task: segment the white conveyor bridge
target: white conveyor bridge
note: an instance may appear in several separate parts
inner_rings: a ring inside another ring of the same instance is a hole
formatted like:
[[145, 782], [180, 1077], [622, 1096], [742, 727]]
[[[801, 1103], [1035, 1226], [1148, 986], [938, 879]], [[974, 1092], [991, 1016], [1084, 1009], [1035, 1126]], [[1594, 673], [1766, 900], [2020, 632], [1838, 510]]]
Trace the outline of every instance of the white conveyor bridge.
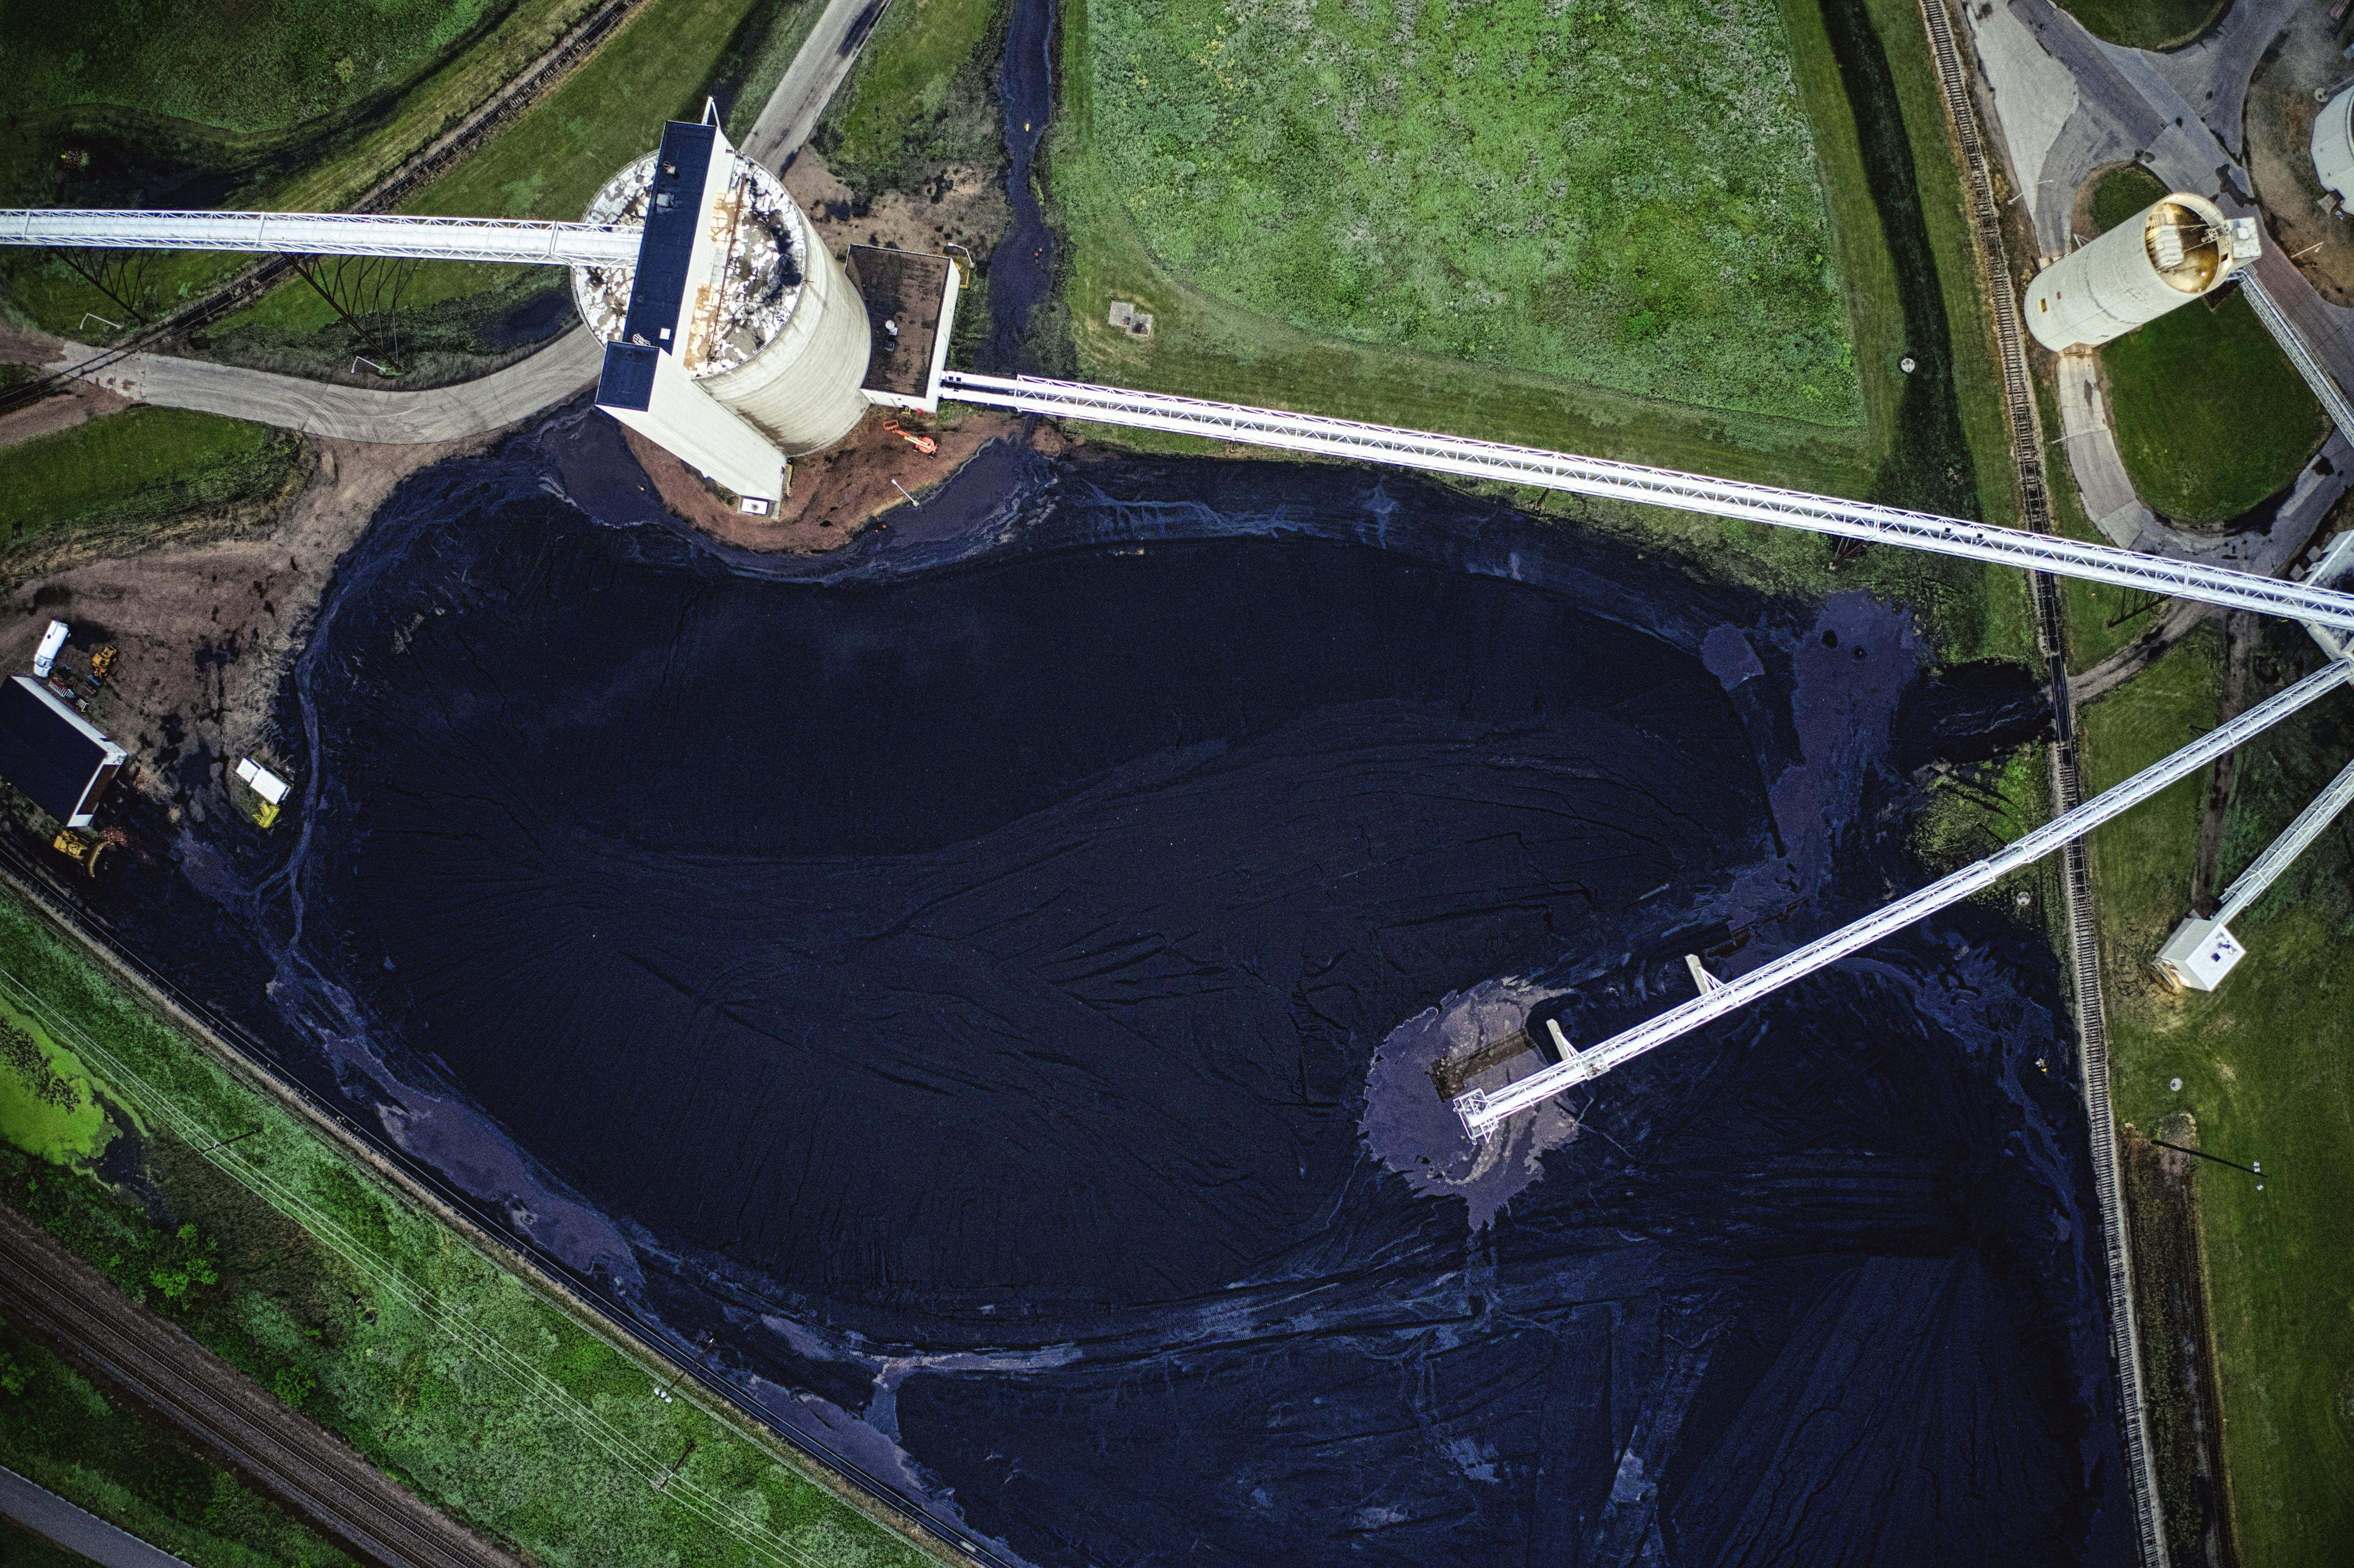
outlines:
[[[2172, 932], [2154, 960], [2158, 972], [2172, 984], [2192, 990], [2212, 991], [2245, 955], [2247, 949], [2229, 928], [2230, 923], [2264, 895], [2272, 885], [2349, 804], [2354, 804], [2354, 764], [2349, 764], [2228, 887], [2212, 914], [2202, 916], [2195, 911]], [[2306, 580], [2326, 587], [2354, 567], [2354, 530], [2337, 537]], [[2354, 642], [2323, 627], [2308, 622], [2306, 630], [2327, 654], [2343, 665], [2354, 666]]]
[[643, 231], [636, 225], [365, 215], [152, 209], [0, 209], [0, 243], [40, 246], [274, 252], [294, 255], [351, 255], [486, 262], [634, 266]]
[[1460, 1095], [1453, 1104], [1474, 1137], [1483, 1137], [1505, 1118], [1648, 1053], [1973, 895], [2161, 791], [2281, 719], [2354, 680], [2354, 662], [2337, 660], [2122, 783], [2021, 837], [1992, 857], [1954, 873], [1851, 924], [1732, 980], [1719, 982], [1698, 997], [1505, 1087]]
[[1741, 519], [2009, 566], [2293, 619], [2354, 632], [2354, 596], [2221, 567], [1881, 505], [1638, 465], [1384, 426], [1116, 388], [1027, 377], [1011, 379], [949, 370], [940, 378], [942, 397], [978, 405], [1473, 477]]

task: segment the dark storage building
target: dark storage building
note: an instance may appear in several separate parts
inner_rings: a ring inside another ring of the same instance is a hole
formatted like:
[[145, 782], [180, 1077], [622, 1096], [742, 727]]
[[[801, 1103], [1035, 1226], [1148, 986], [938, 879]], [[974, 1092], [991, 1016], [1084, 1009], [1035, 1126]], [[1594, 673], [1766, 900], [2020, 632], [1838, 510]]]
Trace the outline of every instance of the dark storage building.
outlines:
[[128, 756], [124, 748], [111, 740], [42, 682], [20, 673], [0, 687], [0, 775], [69, 828], [88, 826], [101, 796]]

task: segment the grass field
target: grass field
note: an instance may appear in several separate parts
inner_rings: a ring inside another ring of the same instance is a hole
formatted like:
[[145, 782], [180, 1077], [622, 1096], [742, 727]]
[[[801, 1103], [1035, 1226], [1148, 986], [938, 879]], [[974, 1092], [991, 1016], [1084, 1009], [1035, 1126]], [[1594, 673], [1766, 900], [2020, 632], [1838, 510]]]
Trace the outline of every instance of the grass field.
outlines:
[[[0, 186], [11, 205], [218, 205], [281, 210], [339, 210], [405, 160], [455, 125], [559, 39], [598, 0], [514, 0], [477, 8], [497, 20], [439, 65], [382, 101], [364, 103], [275, 134], [239, 134], [102, 103], [24, 115], [0, 122]], [[0, 275], [16, 304], [45, 329], [103, 342], [112, 335], [88, 313], [122, 321], [121, 303], [47, 253], [19, 253], [0, 259]], [[204, 291], [249, 262], [249, 258], [191, 253], [154, 257], [133, 304], [158, 311]], [[64, 39], [43, 31], [27, 36], [23, 56], [36, 73], [53, 67]]]
[[2158, 50], [2178, 47], [2198, 37], [2221, 16], [2231, 0], [2057, 0], [2060, 5], [2098, 37], [2132, 48]]
[[[2220, 522], [2237, 515], [2287, 484], [2327, 434], [2327, 418], [2239, 291], [2230, 288], [2217, 301], [2189, 303], [2102, 347], [2100, 354], [2111, 397], [2118, 447], [2130, 480], [2146, 503], [2167, 516], [2191, 523]], [[2161, 183], [2136, 164], [2104, 175], [2093, 196], [2094, 219], [2105, 232], [2166, 194]]]
[[[1078, 0], [1063, 8], [1062, 114], [1049, 148], [1048, 195], [1068, 243], [1062, 291], [1072, 326], [1069, 367], [1090, 378], [1647, 461], [1690, 469], [1962, 511], [1990, 505], [1994, 521], [2011, 520], [1990, 339], [1975, 285], [1956, 172], [1916, 10], [1895, 0], [1837, 0], [1829, 9], [1853, 22], [1836, 48], [1820, 9], [1795, 3], [1785, 13], [1795, 83], [1819, 156], [1830, 217], [1827, 262], [1844, 286], [1865, 424], [1840, 426], [1681, 405], [1545, 376], [1306, 330], [1218, 296], [1165, 266], [1154, 254], [1108, 157], [1093, 73], [1095, 11]], [[1154, 335], [1141, 340], [1104, 323], [1111, 301], [1132, 300], [1157, 315]], [[1869, 92], [1870, 113], [1856, 113], [1850, 79]], [[1897, 368], [1908, 353], [1923, 363], [1913, 378]]]
[[239, 132], [269, 132], [336, 112], [406, 82], [502, 11], [513, 0], [369, 0], [365, 4], [327, 5], [309, 0], [118, 0], [109, 5], [52, 5], [32, 0], [0, 3], [0, 36], [11, 39], [12, 69], [0, 74], [0, 117], [84, 103], [105, 103]]
[[[2250, 951], [2218, 992], [2169, 997], [2145, 977], [2144, 965], [2185, 911], [2203, 781], [2194, 778], [2098, 832], [2091, 842], [2109, 1013], [2113, 1087], [2119, 1119], [2147, 1128], [2176, 1109], [2195, 1114], [2202, 1149], [2265, 1169], [2264, 1189], [2228, 1170], [2202, 1167], [2199, 1196], [2224, 1421], [2223, 1444], [2239, 1561], [2249, 1568], [2293, 1568], [2354, 1558], [2354, 1077], [2348, 1062], [2354, 1000], [2353, 837], [2343, 825], [2235, 927]], [[2088, 790], [2106, 787], [2212, 726], [2220, 681], [2215, 640], [2202, 632], [2082, 715]], [[2232, 875], [2354, 749], [2354, 703], [2340, 694], [2243, 750], [2222, 873]]]
[[139, 407], [0, 450], [0, 547], [68, 524], [135, 528], [194, 513], [217, 511], [264, 502], [283, 494], [303, 470], [299, 438], [266, 427], [192, 411]]
[[[699, 117], [705, 90], [739, 27], [764, 0], [650, 0], [588, 61], [449, 175], [408, 196], [398, 210], [440, 216], [533, 217], [576, 221], [606, 179], [657, 145], [664, 119]], [[568, 290], [567, 274], [559, 269], [436, 262], [421, 264], [403, 298], [403, 346], [462, 353], [473, 347], [489, 319], [531, 310], [535, 301]], [[354, 348], [347, 331], [314, 292], [297, 283], [283, 286], [212, 331], [212, 340], [238, 357], [289, 352], [347, 360]]]
[[994, 52], [984, 48], [995, 34], [1006, 0], [898, 0], [870, 36], [855, 70], [826, 113], [813, 142], [835, 175], [860, 191], [913, 184], [912, 175], [924, 164], [997, 159], [1002, 148], [991, 80], [996, 62]]
[[1379, 0], [1278, 5], [1266, 0], [1150, 0], [1092, 6], [1068, 67], [1085, 72], [1099, 176], [1150, 256], [1206, 295], [1308, 333], [1538, 373], [1631, 395], [1839, 425], [1862, 418], [1830, 228], [1781, 16], [1772, 0], [1734, 0], [1706, 9], [1653, 0], [1553, 5], [1545, 0], [1499, 0], [1468, 15]]
[[778, 1449], [709, 1413], [688, 1386], [674, 1404], [656, 1400], [657, 1370], [615, 1349], [440, 1221], [397, 1200], [374, 1174], [153, 1017], [14, 897], [0, 896], [0, 995], [73, 1052], [115, 1123], [118, 1140], [102, 1180], [87, 1162], [54, 1166], [12, 1146], [0, 1147], [0, 1199], [22, 1208], [125, 1289], [179, 1319], [200, 1340], [338, 1432], [419, 1494], [550, 1568], [775, 1563], [799, 1568], [910, 1568], [929, 1559], [850, 1506]]

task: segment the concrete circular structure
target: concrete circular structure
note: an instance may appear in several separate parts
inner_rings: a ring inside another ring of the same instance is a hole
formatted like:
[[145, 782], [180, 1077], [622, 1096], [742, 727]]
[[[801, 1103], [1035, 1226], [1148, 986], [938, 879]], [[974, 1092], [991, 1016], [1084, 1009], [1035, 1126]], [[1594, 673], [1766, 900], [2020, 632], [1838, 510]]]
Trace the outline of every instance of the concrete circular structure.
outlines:
[[2349, 86], [2328, 100], [2317, 117], [2310, 138], [2310, 154], [2319, 184], [2338, 196], [2341, 203], [2354, 201], [2354, 86]]
[[2029, 288], [2023, 309], [2031, 331], [2041, 345], [2055, 352], [2105, 344], [2221, 286], [2242, 265], [2255, 256], [2259, 240], [2252, 220], [2231, 221], [2214, 203], [2200, 196], [2171, 193], [2041, 272]]
[[[725, 188], [713, 209], [719, 264], [715, 285], [691, 286], [685, 304], [679, 365], [704, 391], [747, 419], [790, 456], [822, 450], [851, 433], [871, 406], [862, 391], [871, 341], [864, 302], [777, 176], [741, 153], [727, 150]], [[578, 265], [572, 269], [573, 291], [583, 321], [604, 342], [619, 341], [630, 310], [634, 268]], [[584, 217], [592, 223], [644, 223], [658, 155], [651, 153], [618, 172], [594, 197]]]

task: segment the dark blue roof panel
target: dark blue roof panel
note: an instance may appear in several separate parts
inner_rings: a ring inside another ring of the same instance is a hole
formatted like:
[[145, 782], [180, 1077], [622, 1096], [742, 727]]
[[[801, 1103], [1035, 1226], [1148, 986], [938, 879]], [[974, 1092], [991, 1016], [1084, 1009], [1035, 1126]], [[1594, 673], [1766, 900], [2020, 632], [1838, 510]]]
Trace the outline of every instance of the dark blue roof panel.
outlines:
[[681, 317], [700, 200], [716, 148], [717, 129], [710, 124], [673, 122], [666, 124], [658, 155], [622, 340], [671, 352]]

